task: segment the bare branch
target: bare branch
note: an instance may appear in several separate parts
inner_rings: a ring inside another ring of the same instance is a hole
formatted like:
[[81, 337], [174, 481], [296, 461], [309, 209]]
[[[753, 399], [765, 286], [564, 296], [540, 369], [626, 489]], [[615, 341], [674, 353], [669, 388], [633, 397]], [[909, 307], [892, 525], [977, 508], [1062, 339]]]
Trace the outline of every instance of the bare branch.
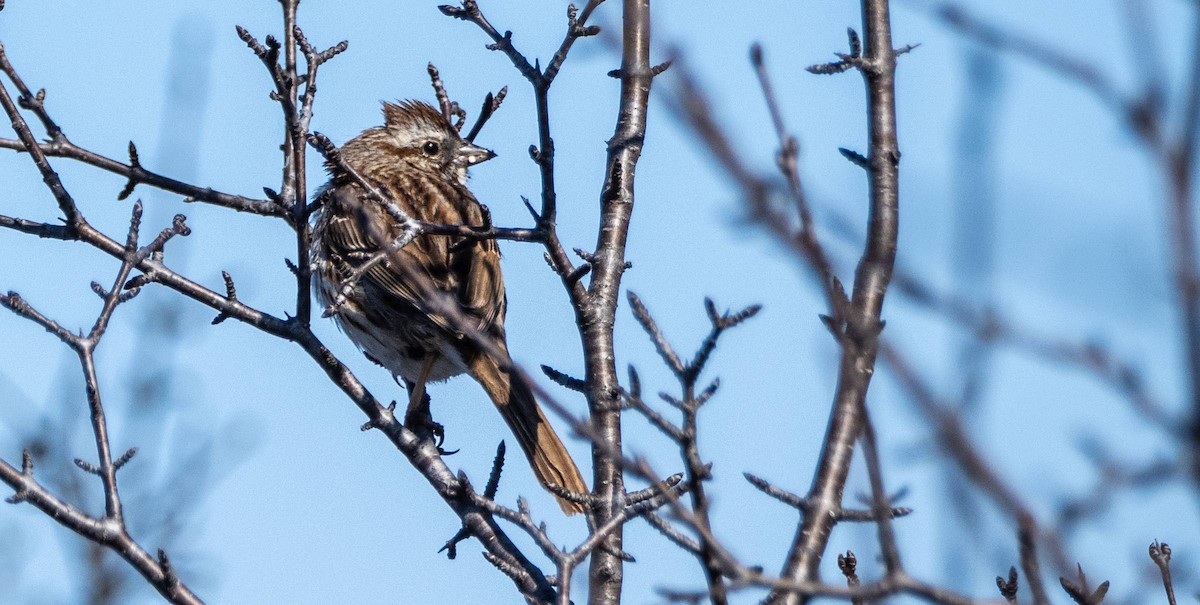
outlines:
[[[896, 131], [895, 88], [896, 53], [892, 44], [887, 0], [864, 0], [862, 4], [865, 39], [865, 49], [860, 59], [852, 61], [863, 74], [867, 88], [869, 129], [869, 210], [867, 244], [856, 270], [852, 297], [846, 318], [846, 338], [843, 343], [837, 390], [815, 477], [808, 498], [813, 507], [803, 518], [781, 575], [793, 579], [810, 580], [816, 578], [819, 563], [836, 519], [827, 513], [840, 507], [840, 498], [849, 470], [854, 442], [862, 431], [865, 421], [865, 400], [877, 352], [877, 337], [883, 326], [880, 316], [883, 302], [893, 271], [898, 230], [899, 194], [898, 172], [900, 156]], [[806, 599], [773, 591], [770, 601], [782, 605], [805, 603]], [[856, 46], [852, 36], [851, 51]]]
[[1167, 543], [1160, 543], [1156, 541], [1149, 546], [1149, 556], [1159, 569], [1161, 574], [1163, 583], [1167, 596], [1169, 605], [1176, 605], [1176, 600], [1170, 572], [1171, 548]]
[[166, 569], [128, 536], [123, 527], [113, 525], [108, 519], [95, 519], [58, 498], [33, 479], [30, 458], [27, 451], [24, 457], [23, 470], [19, 471], [4, 461], [0, 459], [0, 480], [16, 490], [9, 502], [28, 502], [54, 520], [83, 537], [110, 548], [133, 566], [168, 602], [183, 605], [198, 605], [203, 602], [172, 574], [168, 575]]
[[[860, 579], [857, 574], [857, 559], [854, 553], [848, 550], [844, 555], [839, 553], [837, 557], [838, 568], [846, 579], [848, 587], [852, 589], [858, 588], [861, 584]], [[852, 597], [852, 605], [863, 605], [863, 600], [858, 597]]]
[[[592, 12], [604, 0], [590, 0], [581, 14], [572, 7], [568, 9], [568, 33], [544, 72], [530, 62], [512, 44], [512, 31], [501, 34], [484, 16], [475, 0], [463, 0], [459, 6], [443, 5], [439, 7], [444, 14], [473, 23], [494, 41], [487, 48], [503, 52], [533, 88], [538, 128], [538, 145], [530, 147], [530, 154], [539, 167], [542, 184], [542, 207], [540, 213], [530, 209], [538, 225], [551, 267], [559, 276], [577, 312], [582, 314], [589, 303], [581, 279], [588, 270], [576, 270], [557, 235], [557, 201], [554, 165], [554, 142], [550, 132], [549, 111], [549, 89], [576, 39], [598, 33], [598, 29], [585, 25]], [[472, 140], [480, 123], [467, 136]], [[503, 96], [497, 95], [496, 106]]]
[[[805, 498], [781, 488], [751, 473], [743, 473], [744, 478], [759, 490], [777, 500], [802, 512], [806, 512], [810, 507], [809, 503]], [[833, 513], [838, 522], [877, 522], [881, 517], [871, 510], [841, 509]], [[884, 516], [892, 519], [902, 517], [912, 513], [912, 509], [907, 507], [891, 507]]]
[[1102, 582], [1094, 591], [1090, 589], [1085, 573], [1082, 569], [1081, 565], [1077, 565], [1077, 581], [1068, 580], [1064, 577], [1060, 577], [1060, 583], [1065, 592], [1079, 605], [1099, 605], [1103, 600], [1109, 587], [1109, 581]]
[[1045, 588], [1037, 556], [1036, 540], [1037, 536], [1037, 525], [1032, 515], [1024, 514], [1018, 518], [1018, 531], [1021, 566], [1028, 580], [1032, 594], [1034, 605], [1049, 605], [1049, 600]]
[[871, 486], [871, 512], [875, 519], [878, 538], [886, 575], [893, 576], [902, 571], [899, 551], [891, 521], [893, 517], [891, 506], [883, 485], [882, 472], [874, 426], [864, 405], [863, 413], [862, 449], [868, 472], [869, 481]]
[[[465, 138], [469, 143], [474, 141], [483, 127], [502, 103], [507, 94], [507, 86], [501, 88], [497, 94], [493, 95], [489, 93], [486, 95], [478, 118]], [[539, 217], [535, 217], [535, 221]]]
[[35, 113], [46, 128], [50, 142], [38, 144], [31, 134], [28, 138], [21, 134], [22, 127], [28, 130], [21, 119], [21, 127], [15, 127], [20, 140], [0, 139], [0, 147], [20, 151], [31, 151], [35, 146], [39, 155], [73, 159], [125, 177], [129, 180], [126, 188], [131, 192], [134, 185], [142, 183], [186, 196], [189, 200], [200, 201], [245, 212], [271, 216], [283, 216], [282, 210], [268, 201], [257, 200], [218, 192], [211, 189], [197, 187], [147, 171], [136, 162], [136, 150], [131, 141], [130, 146], [132, 163], [127, 165], [79, 147], [70, 142], [61, 129], [50, 117], [43, 104], [45, 95], [43, 90], [35, 94], [31, 93], [10, 62], [0, 43], [0, 69], [11, 79], [19, 92], [18, 102]]
[[76, 239], [73, 232], [68, 226], [42, 223], [25, 219], [0, 215], [0, 227], [11, 229], [20, 232], [35, 235], [41, 238], [65, 240]]
[[118, 458], [113, 459], [108, 430], [93, 354], [105, 332], [110, 319], [117, 306], [130, 298], [121, 288], [136, 263], [144, 262], [147, 256], [136, 247], [141, 211], [141, 204], [135, 204], [126, 243], [121, 248], [121, 265], [111, 289], [93, 288], [104, 293], [102, 308], [94, 325], [86, 337], [68, 332], [57, 323], [35, 310], [14, 293], [0, 297], [0, 303], [52, 332], [77, 353], [84, 376], [86, 396], [99, 463], [95, 465], [78, 458], [73, 461], [80, 469], [99, 478], [103, 487], [105, 510], [103, 518], [94, 519], [58, 499], [33, 480], [32, 473], [32, 458], [27, 450], [23, 455], [22, 470], [18, 472], [6, 463], [0, 460], [0, 478], [15, 489], [15, 493], [9, 502], [29, 502], [69, 529], [98, 544], [112, 549], [127, 561], [172, 603], [200, 603], [199, 598], [183, 585], [163, 561], [157, 562], [128, 535], [123, 514], [123, 507], [116, 481], [116, 472], [136, 455], [136, 448], [131, 448]]
[[997, 587], [1002, 597], [1010, 604], [1015, 604], [1018, 591], [1018, 575], [1015, 567], [1010, 567], [1007, 579], [1003, 577], [997, 576], [996, 581]]
[[651, 338], [657, 350], [668, 367], [679, 376], [685, 371], [685, 366], [662, 333], [637, 295], [632, 291], [627, 291], [627, 297], [634, 315], [639, 323]]
[[546, 365], [540, 366], [545, 375], [557, 384], [573, 391], [583, 393], [586, 389], [586, 383], [582, 380], [568, 375]]

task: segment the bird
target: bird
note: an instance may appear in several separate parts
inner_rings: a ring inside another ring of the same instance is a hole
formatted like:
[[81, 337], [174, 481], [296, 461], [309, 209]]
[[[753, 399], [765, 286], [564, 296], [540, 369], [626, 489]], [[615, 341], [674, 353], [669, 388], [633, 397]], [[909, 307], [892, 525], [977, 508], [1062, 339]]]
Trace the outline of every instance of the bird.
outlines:
[[[410, 396], [408, 419], [424, 398], [426, 385], [466, 373], [479, 383], [513, 433], [542, 486], [558, 486], [552, 492], [567, 515], [585, 511], [579, 498], [564, 498], [562, 492], [584, 495], [590, 491], [575, 463], [524, 380], [514, 372], [506, 341], [505, 322], [507, 299], [496, 240], [425, 234], [378, 257], [403, 230], [394, 213], [368, 197], [360, 182], [330, 160], [325, 163], [330, 180], [313, 194], [318, 206], [309, 249], [315, 295], [349, 337], [367, 357], [404, 381]], [[481, 226], [488, 222], [485, 209], [467, 187], [468, 167], [496, 157], [493, 152], [463, 139], [444, 114], [425, 102], [410, 100], [383, 103], [384, 125], [367, 129], [340, 147], [341, 160], [409, 217], [430, 223]], [[475, 334], [467, 335], [462, 328], [463, 317]], [[448, 314], [446, 304], [459, 317], [457, 325]]]

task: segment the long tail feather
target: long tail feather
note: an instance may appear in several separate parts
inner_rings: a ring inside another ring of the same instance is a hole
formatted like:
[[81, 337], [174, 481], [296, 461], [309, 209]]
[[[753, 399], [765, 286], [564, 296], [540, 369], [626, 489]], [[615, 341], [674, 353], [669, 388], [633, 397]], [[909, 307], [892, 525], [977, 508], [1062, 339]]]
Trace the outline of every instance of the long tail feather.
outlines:
[[[566, 491], [585, 495], [590, 491], [576, 464], [549, 422], [527, 385], [514, 377], [486, 355], [480, 355], [469, 363], [472, 375], [484, 388], [509, 426], [529, 461], [536, 476], [543, 485], [555, 485]], [[571, 515], [585, 511], [584, 505], [554, 494], [565, 514]]]

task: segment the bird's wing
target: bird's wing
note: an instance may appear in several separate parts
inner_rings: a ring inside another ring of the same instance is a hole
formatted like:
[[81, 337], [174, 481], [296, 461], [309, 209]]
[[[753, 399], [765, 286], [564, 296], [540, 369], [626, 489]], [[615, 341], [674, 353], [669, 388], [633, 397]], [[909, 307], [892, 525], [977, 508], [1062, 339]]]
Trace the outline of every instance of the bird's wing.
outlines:
[[[500, 252], [495, 239], [485, 239], [474, 242], [453, 253], [451, 265], [458, 283], [457, 292], [458, 301], [463, 311], [478, 322], [476, 328], [485, 333], [503, 337], [507, 301], [505, 287], [500, 262]], [[481, 204], [463, 187], [463, 223], [473, 225], [483, 225]]]
[[[448, 261], [446, 237], [421, 236], [392, 255], [368, 269], [360, 280], [360, 285], [373, 303], [372, 308], [363, 309], [375, 324], [385, 326], [398, 326], [412, 321], [418, 312], [443, 329], [453, 332], [448, 321], [425, 302], [437, 294], [453, 292], [455, 282]], [[355, 185], [331, 188], [327, 202], [335, 204], [344, 211], [332, 213], [323, 228], [327, 253], [337, 254], [352, 266], [360, 265], [367, 257], [389, 244], [401, 231], [386, 213], [373, 202], [359, 200], [360, 191]], [[402, 208], [410, 213], [412, 208]]]

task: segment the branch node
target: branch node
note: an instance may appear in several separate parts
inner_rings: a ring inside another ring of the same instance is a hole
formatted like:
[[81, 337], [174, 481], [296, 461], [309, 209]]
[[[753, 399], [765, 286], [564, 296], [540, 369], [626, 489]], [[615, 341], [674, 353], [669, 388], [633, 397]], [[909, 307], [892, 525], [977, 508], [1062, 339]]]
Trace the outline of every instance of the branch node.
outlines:
[[533, 206], [527, 197], [521, 195], [521, 199], [528, 212], [530, 213], [536, 224], [540, 224], [542, 219], [541, 215], [539, 213]]
[[758, 489], [769, 496], [776, 499], [785, 504], [803, 512], [808, 509], [808, 503], [806, 499], [798, 495], [778, 487], [763, 479], [746, 471], [743, 475], [745, 479]]
[[95, 475], [100, 475], [100, 469], [96, 466], [80, 458], [75, 458], [73, 462], [79, 468], [85, 472]]
[[109, 292], [102, 286], [96, 281], [92, 281], [90, 284], [91, 289], [97, 296], [103, 300], [108, 298]]
[[134, 457], [138, 452], [138, 447], [131, 447], [119, 458], [113, 462], [114, 469], [119, 470], [134, 458]]
[[554, 382], [559, 385], [574, 391], [582, 393], [586, 391], [586, 384], [583, 380], [571, 376], [557, 370], [547, 365], [541, 365], [542, 372]]
[[519, 585], [528, 581], [530, 575], [523, 569], [514, 563], [501, 559], [498, 555], [485, 550], [482, 554], [486, 560]]
[[457, 544], [469, 538], [470, 534], [465, 527], [458, 530], [438, 551], [439, 553], [445, 551], [447, 554], [448, 559], [454, 560], [457, 556]]
[[837, 559], [839, 569], [846, 578], [848, 586], [853, 587], [859, 586], [860, 580], [856, 573], [857, 561], [855, 554], [848, 549], [844, 555], [839, 553]]
[[1099, 605], [1103, 600], [1111, 583], [1104, 581], [1093, 591], [1089, 590], [1087, 578], [1080, 564], [1077, 563], [1077, 583], [1066, 579], [1065, 577], [1060, 577], [1060, 584], [1066, 593], [1079, 605]]
[[[33, 455], [29, 447], [22, 450], [22, 466], [21, 475], [28, 479], [32, 479], [33, 471]], [[30, 494], [29, 490], [22, 488], [18, 488], [13, 494], [5, 499], [6, 503], [17, 504], [27, 500]]]
[[564, 280], [567, 284], [572, 286], [578, 282], [591, 271], [592, 267], [591, 263], [583, 263], [571, 271], [568, 275], [564, 277]]
[[870, 165], [869, 161], [866, 157], [859, 153], [849, 149], [839, 147], [838, 150], [842, 156], [857, 166], [866, 170], [870, 170]]
[[318, 65], [322, 64], [348, 49], [348, 41], [344, 40], [321, 52], [317, 56], [317, 61]]
[[1010, 567], [1007, 580], [1003, 577], [999, 576], [996, 577], [996, 585], [1002, 597], [1009, 603], [1016, 603], [1016, 598], [1018, 591], [1018, 575], [1015, 567]]
[[139, 181], [136, 176], [145, 171], [140, 163], [139, 155], [136, 146], [132, 140], [128, 143], [128, 150], [130, 162], [130, 176], [125, 186], [118, 195], [117, 200], [125, 200], [132, 194]]
[[1159, 568], [1165, 590], [1167, 594], [1169, 605], [1175, 605], [1176, 602], [1169, 564], [1171, 559], [1171, 547], [1166, 543], [1159, 543], [1157, 540], [1149, 546], [1149, 555], [1152, 560]]
[[498, 491], [501, 476], [505, 460], [506, 446], [503, 440], [499, 443], [493, 463], [493, 466], [484, 490], [484, 497], [494, 500]]
[[[236, 290], [233, 280], [230, 274], [223, 270], [221, 273], [223, 278], [227, 294], [226, 299], [230, 304], [238, 302]], [[216, 325], [221, 323], [232, 316], [223, 310], [211, 321], [212, 325]]]
[[672, 348], [640, 299], [633, 291], [628, 291], [627, 297], [635, 318], [651, 338], [664, 362], [678, 375], [682, 375], [687, 369]]
[[587, 263], [592, 264], [596, 263], [596, 258], [595, 254], [585, 251], [577, 247], [572, 249], [580, 259]]
[[360, 426], [360, 431], [364, 432], [373, 429], [379, 428], [388, 418], [392, 418], [397, 404], [396, 400], [392, 400], [386, 409], [386, 414], [381, 414], [379, 418], [372, 419]]
[[168, 594], [172, 593], [177, 589], [179, 582], [177, 575], [164, 549], [160, 548], [157, 551], [157, 557], [159, 566], [163, 575], [162, 583], [168, 590]]

